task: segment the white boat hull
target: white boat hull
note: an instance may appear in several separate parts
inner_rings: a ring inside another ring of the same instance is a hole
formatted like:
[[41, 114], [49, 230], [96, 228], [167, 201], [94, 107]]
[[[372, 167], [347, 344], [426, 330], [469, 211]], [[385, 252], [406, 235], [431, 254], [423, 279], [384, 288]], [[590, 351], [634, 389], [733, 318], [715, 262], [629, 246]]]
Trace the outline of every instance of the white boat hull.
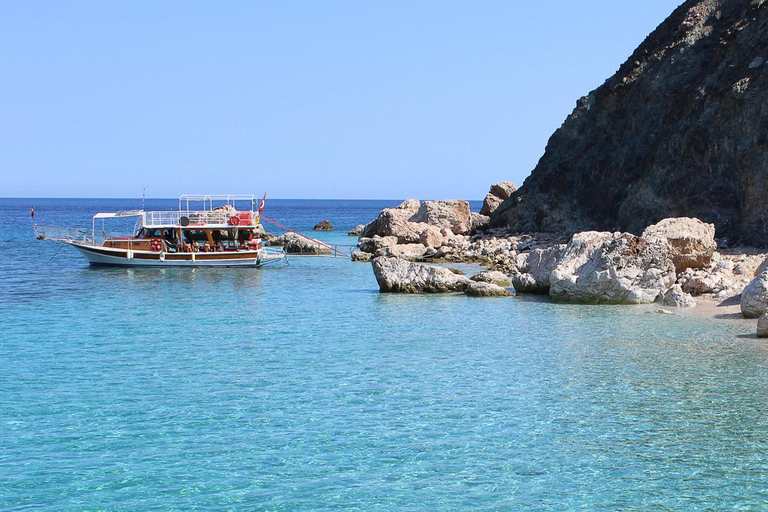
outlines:
[[102, 266], [149, 267], [258, 267], [268, 263], [273, 263], [283, 259], [283, 255], [267, 253], [264, 249], [250, 251], [228, 252], [194, 253], [169, 253], [149, 251], [135, 251], [123, 249], [99, 247], [70, 241], [68, 243], [74, 247], [86, 257], [90, 264]]

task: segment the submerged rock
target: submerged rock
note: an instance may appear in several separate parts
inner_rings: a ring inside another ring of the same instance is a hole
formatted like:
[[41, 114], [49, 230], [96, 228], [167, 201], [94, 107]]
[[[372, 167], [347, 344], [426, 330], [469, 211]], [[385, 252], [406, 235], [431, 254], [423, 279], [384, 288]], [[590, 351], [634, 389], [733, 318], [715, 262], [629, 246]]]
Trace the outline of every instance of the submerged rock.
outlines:
[[509, 290], [501, 286], [486, 282], [473, 281], [468, 285], [465, 291], [465, 295], [476, 297], [503, 297], [514, 296], [515, 294]]
[[486, 270], [478, 273], [470, 278], [472, 281], [488, 283], [503, 287], [510, 286], [511, 282], [508, 276], [502, 272], [490, 270]]
[[746, 286], [741, 295], [741, 303], [740, 303], [742, 314], [747, 318], [757, 318], [768, 311], [768, 272], [763, 272], [756, 277]]
[[458, 275], [445, 268], [413, 263], [401, 258], [378, 257], [372, 260], [373, 271], [380, 288], [380, 292], [419, 293], [438, 293], [464, 291], [471, 282], [467, 277]]
[[589, 231], [575, 234], [550, 276], [550, 295], [556, 299], [592, 303], [653, 303], [663, 291], [669, 288], [675, 281], [674, 265], [668, 257], [668, 249], [666, 243], [650, 242], [629, 233], [614, 233]]

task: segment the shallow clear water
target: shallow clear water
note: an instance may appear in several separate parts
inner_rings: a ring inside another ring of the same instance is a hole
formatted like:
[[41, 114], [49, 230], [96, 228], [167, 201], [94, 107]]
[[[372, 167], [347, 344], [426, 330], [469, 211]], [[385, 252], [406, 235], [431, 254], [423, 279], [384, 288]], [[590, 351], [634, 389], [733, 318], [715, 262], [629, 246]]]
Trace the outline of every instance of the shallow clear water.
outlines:
[[[473, 299], [462, 295], [410, 296], [379, 294], [369, 265], [338, 258], [291, 258], [289, 266], [259, 269], [91, 269], [73, 249], [34, 240], [29, 230], [29, 200], [0, 200], [0, 220], [12, 228], [10, 238], [0, 242], [0, 508], [6, 510], [646, 510], [764, 510], [768, 500], [768, 346], [752, 337], [753, 323], [654, 314], [652, 307], [573, 306], [533, 298]], [[346, 230], [373, 217], [386, 202], [273, 202], [265, 213], [280, 222], [305, 230], [326, 217], [343, 232], [320, 233], [328, 243], [347, 244]], [[92, 212], [133, 206], [114, 200], [35, 200], [40, 222], [88, 224]]]

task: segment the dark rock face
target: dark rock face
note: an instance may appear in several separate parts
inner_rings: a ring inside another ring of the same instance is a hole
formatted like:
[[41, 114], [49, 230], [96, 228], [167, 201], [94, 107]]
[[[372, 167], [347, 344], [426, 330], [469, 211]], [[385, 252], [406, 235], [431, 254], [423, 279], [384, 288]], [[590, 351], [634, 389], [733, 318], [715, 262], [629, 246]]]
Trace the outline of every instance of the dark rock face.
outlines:
[[645, 227], [666, 217], [691, 216], [716, 225], [718, 236], [756, 245], [768, 245], [768, 209], [766, 205], [768, 183], [768, 0], [687, 0], [652, 33], [608, 81], [578, 101], [575, 110], [549, 140], [545, 153], [524, 185], [491, 214], [492, 226], [507, 225], [515, 231], [544, 231], [619, 230], [640, 234]]

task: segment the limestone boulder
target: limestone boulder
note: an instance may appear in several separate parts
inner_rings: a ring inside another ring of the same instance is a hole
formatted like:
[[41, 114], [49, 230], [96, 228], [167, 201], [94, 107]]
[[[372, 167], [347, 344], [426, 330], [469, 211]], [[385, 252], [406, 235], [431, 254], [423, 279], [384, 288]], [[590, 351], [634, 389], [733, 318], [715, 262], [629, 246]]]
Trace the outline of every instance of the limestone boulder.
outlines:
[[514, 293], [503, 287], [492, 283], [475, 281], [470, 283], [465, 290], [466, 295], [474, 297], [503, 297], [514, 296]]
[[506, 287], [511, 285], [511, 282], [508, 276], [502, 272], [498, 271], [490, 270], [482, 271], [469, 278], [473, 281], [494, 284], [498, 286]]
[[678, 278], [678, 282], [681, 286], [683, 291], [696, 296], [708, 294], [725, 295], [732, 289], [737, 294], [737, 289], [744, 285], [739, 286], [737, 278], [733, 273], [734, 265], [732, 261], [724, 260], [709, 268], [693, 270], [694, 269], [687, 269], [680, 274]]
[[666, 242], [656, 241], [651, 242], [629, 233], [588, 231], [574, 235], [550, 275], [550, 295], [556, 299], [590, 303], [654, 303], [661, 293], [672, 286], [676, 277], [674, 264], [669, 258], [669, 250]]
[[426, 247], [437, 248], [441, 246], [444, 238], [440, 229], [436, 226], [432, 226], [426, 225], [422, 230], [419, 236], [420, 243]]
[[685, 217], [665, 218], [657, 223], [647, 227], [641, 236], [648, 241], [659, 240], [665, 241], [669, 246], [670, 259], [675, 263], [676, 272], [680, 273], [688, 268], [695, 269], [702, 269], [709, 265], [713, 254], [717, 248], [717, 244], [714, 238], [715, 234], [715, 228], [714, 224], [703, 223], [700, 219]]
[[472, 224], [469, 203], [464, 200], [441, 200], [439, 201], [426, 201], [421, 204], [417, 212], [409, 219], [411, 222], [424, 223], [441, 228], [449, 229], [453, 234], [466, 234], [470, 232]]
[[357, 244], [358, 248], [362, 251], [370, 253], [375, 253], [379, 248], [386, 247], [397, 244], [397, 237], [389, 236], [391, 237], [383, 237], [376, 235], [372, 237], [360, 237]]
[[378, 257], [372, 260], [373, 271], [381, 292], [416, 293], [428, 293], [463, 292], [471, 282], [467, 277], [455, 274], [446, 268], [414, 263], [401, 258], [389, 257]]
[[768, 338], [768, 313], [763, 313], [758, 319], [756, 335], [760, 338]]
[[502, 202], [510, 197], [517, 189], [514, 183], [506, 181], [492, 185], [483, 202], [481, 209], [480, 214], [486, 216], [490, 216], [493, 211], [495, 211]]
[[414, 243], [412, 244], [395, 244], [383, 247], [379, 249], [374, 253], [374, 257], [391, 257], [400, 258], [412, 261], [417, 261], [422, 259], [429, 249], [420, 243]]
[[355, 251], [351, 253], [351, 261], [356, 262], [366, 262], [371, 260], [373, 255], [371, 253], [359, 251]]
[[278, 246], [282, 245], [286, 253], [297, 254], [319, 255], [332, 253], [331, 248], [316, 240], [307, 238], [294, 233], [290, 232], [267, 241], [266, 244], [272, 246]]
[[348, 231], [348, 235], [351, 236], [360, 236], [362, 232], [365, 228], [365, 224], [360, 224], [353, 228], [352, 230]]
[[482, 231], [488, 228], [490, 224], [490, 218], [486, 215], [480, 214], [476, 212], [470, 212], [471, 222], [471, 231], [473, 232]]
[[763, 272], [753, 279], [744, 289], [741, 295], [741, 311], [745, 318], [757, 318], [768, 311], [768, 272]]
[[527, 253], [519, 254], [515, 257], [515, 262], [517, 266], [518, 273], [513, 276], [512, 283], [515, 291], [520, 293], [543, 294], [547, 294], [550, 289], [550, 274], [557, 265], [565, 250], [565, 245], [560, 244], [544, 248], [535, 249]]
[[359, 234], [363, 237], [373, 237], [374, 235], [385, 236], [397, 236], [401, 243], [411, 243], [418, 242], [420, 231], [419, 227], [410, 225], [409, 220], [419, 210], [420, 202], [415, 199], [408, 199], [395, 208], [391, 208], [383, 209], [376, 218], [365, 226]]
[[689, 294], [684, 292], [679, 284], [676, 284], [662, 294], [662, 305], [670, 307], [694, 307], [697, 305], [695, 299]]

